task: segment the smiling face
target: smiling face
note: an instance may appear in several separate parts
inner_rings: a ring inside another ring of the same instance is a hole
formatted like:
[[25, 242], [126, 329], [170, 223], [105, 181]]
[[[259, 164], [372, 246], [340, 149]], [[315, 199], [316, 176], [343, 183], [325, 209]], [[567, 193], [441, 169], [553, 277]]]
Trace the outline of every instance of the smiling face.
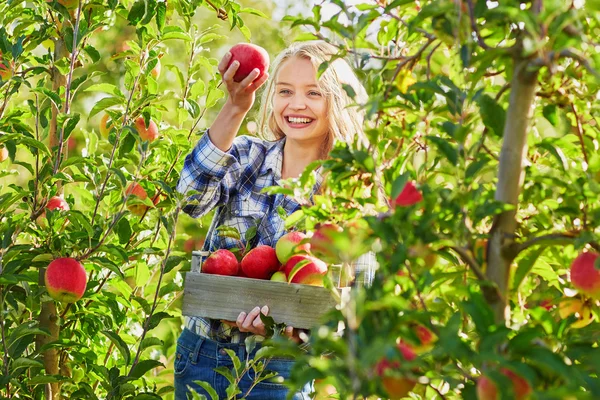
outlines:
[[275, 91], [273, 99], [273, 109], [275, 120], [278, 126], [288, 139], [318, 145], [322, 144], [327, 137], [329, 130], [329, 124], [327, 116], [327, 101], [318, 84], [316, 77], [316, 70], [309, 59], [297, 57], [293, 57], [282, 63], [275, 79]]

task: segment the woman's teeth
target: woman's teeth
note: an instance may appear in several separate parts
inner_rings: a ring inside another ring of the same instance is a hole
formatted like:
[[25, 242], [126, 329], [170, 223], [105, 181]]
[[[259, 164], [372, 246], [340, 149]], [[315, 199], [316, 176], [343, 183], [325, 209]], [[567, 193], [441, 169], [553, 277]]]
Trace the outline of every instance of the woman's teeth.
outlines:
[[291, 123], [302, 123], [306, 124], [312, 122], [312, 119], [304, 118], [302, 118], [288, 117], [288, 121]]

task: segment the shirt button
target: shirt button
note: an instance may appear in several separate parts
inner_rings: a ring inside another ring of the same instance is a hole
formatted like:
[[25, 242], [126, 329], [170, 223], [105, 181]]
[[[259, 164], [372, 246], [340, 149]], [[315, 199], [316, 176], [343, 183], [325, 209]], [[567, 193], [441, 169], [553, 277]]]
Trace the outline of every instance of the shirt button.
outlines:
[[219, 350], [219, 352], [221, 355], [225, 355], [227, 354], [225, 349], [223, 348]]

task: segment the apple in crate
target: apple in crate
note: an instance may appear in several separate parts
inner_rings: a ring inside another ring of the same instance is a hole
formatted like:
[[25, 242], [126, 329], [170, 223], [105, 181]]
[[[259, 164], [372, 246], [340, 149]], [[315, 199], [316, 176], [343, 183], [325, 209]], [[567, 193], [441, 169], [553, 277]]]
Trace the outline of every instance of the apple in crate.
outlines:
[[299, 244], [308, 237], [304, 233], [297, 231], [293, 231], [285, 234], [278, 240], [275, 247], [278, 260], [284, 265], [296, 252], [303, 252], [308, 253], [310, 250], [310, 243]]
[[291, 257], [285, 265], [283, 269], [289, 282], [293, 283], [310, 284], [310, 285], [323, 286], [323, 278], [327, 271], [327, 264], [321, 260], [315, 257], [307, 255], [296, 255]]
[[221, 275], [234, 276], [238, 275], [239, 265], [238, 260], [232, 252], [226, 249], [219, 249], [212, 253], [204, 262], [202, 266], [202, 273]]
[[245, 275], [250, 278], [269, 280], [272, 275], [280, 269], [280, 265], [275, 249], [267, 245], [260, 245], [249, 251], [244, 257], [241, 262], [241, 267]]

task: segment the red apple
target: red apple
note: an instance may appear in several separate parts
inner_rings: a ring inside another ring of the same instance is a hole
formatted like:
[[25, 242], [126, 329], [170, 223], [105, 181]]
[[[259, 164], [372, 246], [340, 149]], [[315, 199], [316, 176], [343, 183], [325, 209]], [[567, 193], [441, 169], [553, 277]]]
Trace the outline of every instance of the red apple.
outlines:
[[[307, 255], [296, 255], [291, 257], [282, 269], [285, 273], [288, 281], [292, 283], [299, 283], [319, 286], [323, 286], [323, 277], [327, 272], [327, 264], [315, 257]], [[298, 270], [294, 272], [295, 267], [301, 262], [304, 264]], [[293, 276], [289, 276], [292, 274], [293, 272]]]
[[[140, 200], [144, 200], [148, 198], [147, 192], [145, 190], [139, 183], [130, 183], [126, 190], [125, 195], [129, 195], [131, 197], [135, 196], [139, 198]], [[145, 212], [148, 207], [142, 204], [128, 204], [127, 207], [131, 213], [138, 216], [142, 216]]]
[[198, 238], [200, 239], [191, 238], [187, 240], [186, 240], [183, 245], [183, 250], [188, 253], [191, 253], [192, 251], [201, 249], [204, 244], [204, 239]]
[[234, 82], [240, 82], [252, 72], [255, 68], [259, 70], [260, 74], [256, 79], [262, 77], [269, 67], [269, 55], [265, 49], [257, 45], [246, 43], [241, 43], [233, 46], [230, 50], [232, 56], [227, 67], [234, 61], [238, 61], [240, 65], [234, 76]]
[[102, 137], [107, 138], [108, 138], [110, 130], [112, 126], [112, 124], [109, 125], [108, 122], [110, 115], [105, 113], [100, 122], [99, 129], [100, 132]]
[[415, 329], [415, 333], [420, 341], [420, 345], [414, 349], [420, 352], [428, 351], [432, 349], [437, 338], [435, 334], [429, 329], [422, 325], [417, 325]]
[[219, 249], [212, 253], [204, 262], [201, 269], [202, 273], [231, 276], [237, 276], [239, 269], [239, 263], [236, 257], [230, 250], [224, 249]]
[[243, 258], [241, 262], [241, 267], [246, 276], [250, 278], [261, 279], [270, 279], [273, 273], [277, 272], [280, 268], [280, 264], [277, 258], [276, 251], [272, 247], [265, 245], [260, 245], [249, 251]]
[[308, 237], [303, 233], [298, 231], [293, 231], [285, 234], [278, 240], [275, 247], [278, 260], [283, 264], [287, 262], [291, 256], [297, 252], [310, 252], [310, 244], [308, 243], [300, 244], [301, 241]]
[[45, 209], [36, 220], [39, 226], [46, 227], [46, 214], [45, 210], [55, 210], [68, 211], [71, 209], [65, 199], [59, 196], [55, 196], [50, 198], [45, 207]]
[[320, 258], [330, 261], [335, 262], [337, 257], [337, 253], [334, 245], [336, 236], [341, 234], [343, 230], [340, 226], [332, 223], [326, 223], [319, 226], [310, 239], [310, 247], [311, 253]]
[[406, 206], [410, 206], [422, 201], [423, 197], [413, 182], [407, 182], [400, 194], [396, 198], [392, 200], [392, 207], [402, 206], [402, 207]]
[[[416, 380], [406, 377], [386, 376], [386, 371], [399, 368], [401, 364], [399, 361], [390, 361], [385, 358], [380, 360], [376, 367], [377, 376], [381, 376], [382, 384], [390, 399], [400, 399], [407, 396], [408, 393], [413, 389], [416, 384]], [[412, 348], [407, 344], [401, 341], [397, 346], [402, 358], [407, 361], [412, 361], [416, 358], [416, 354]]]
[[[514, 400], [522, 400], [527, 398], [531, 392], [531, 388], [528, 381], [518, 375], [509, 369], [504, 368], [499, 371], [512, 381], [514, 396], [515, 394]], [[496, 384], [484, 375], [479, 378], [477, 385], [477, 392], [478, 400], [497, 400], [499, 397], [497, 392]]]
[[8, 151], [6, 147], [2, 147], [1, 149], [0, 147], [0, 162], [2, 162], [8, 159], [9, 155]]
[[81, 263], [72, 258], [58, 258], [50, 263], [47, 268], [45, 274], [45, 285], [50, 296], [54, 299], [61, 302], [72, 303], [78, 301], [83, 295], [85, 291], [87, 282], [87, 275], [85, 270]]
[[55, 209], [66, 211], [70, 210], [70, 208], [67, 202], [63, 198], [58, 196], [53, 196], [48, 202], [46, 206], [46, 209], [51, 210], [57, 210]]
[[581, 292], [594, 298], [600, 298], [600, 265], [599, 254], [591, 252], [583, 252], [572, 262], [570, 270], [570, 276], [573, 286]]
[[147, 126], [145, 123], [144, 117], [141, 116], [136, 119], [135, 123], [135, 127], [139, 134], [142, 140], [151, 142], [158, 138], [159, 134], [158, 128], [156, 124], [152, 119]]

